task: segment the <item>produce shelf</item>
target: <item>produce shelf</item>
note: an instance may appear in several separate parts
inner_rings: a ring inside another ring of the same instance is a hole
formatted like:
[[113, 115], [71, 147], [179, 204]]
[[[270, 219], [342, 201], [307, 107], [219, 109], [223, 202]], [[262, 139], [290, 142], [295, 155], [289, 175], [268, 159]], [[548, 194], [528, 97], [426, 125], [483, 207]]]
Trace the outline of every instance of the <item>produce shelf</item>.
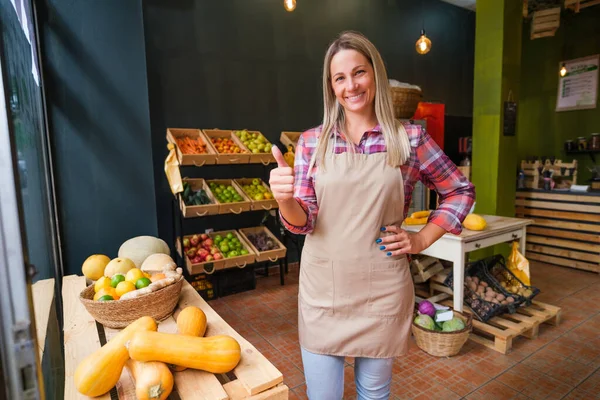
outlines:
[[[232, 400], [279, 400], [288, 399], [289, 389], [283, 382], [283, 374], [272, 364], [250, 343], [223, 320], [195, 290], [188, 282], [184, 281], [178, 304], [172, 316], [160, 322], [158, 328], [161, 333], [177, 333], [176, 319], [180, 311], [188, 306], [199, 307], [207, 316], [207, 330], [205, 336], [228, 335], [237, 340], [241, 348], [241, 360], [234, 370], [226, 374], [215, 374], [190, 368], [180, 372], [173, 372], [175, 386], [169, 398], [185, 400], [199, 399]], [[88, 398], [77, 393], [74, 381], [74, 372], [80, 362], [86, 357], [117, 334], [119, 330], [107, 328], [96, 322], [78, 299], [79, 294], [86, 286], [86, 279], [82, 276], [69, 275], [63, 278], [62, 294], [64, 307], [65, 388], [64, 399], [69, 400]], [[114, 399], [123, 400], [136, 400], [135, 384], [128, 371], [124, 369], [118, 382], [110, 393], [94, 398], [104, 400]]]
[[[199, 166], [215, 164], [217, 160], [217, 153], [207, 137], [202, 133], [200, 129], [168, 128], [166, 134], [167, 141], [175, 146], [177, 157], [181, 166]], [[200, 138], [206, 147], [206, 154], [187, 154], [183, 153], [177, 143], [176, 139], [188, 137], [195, 140]]]

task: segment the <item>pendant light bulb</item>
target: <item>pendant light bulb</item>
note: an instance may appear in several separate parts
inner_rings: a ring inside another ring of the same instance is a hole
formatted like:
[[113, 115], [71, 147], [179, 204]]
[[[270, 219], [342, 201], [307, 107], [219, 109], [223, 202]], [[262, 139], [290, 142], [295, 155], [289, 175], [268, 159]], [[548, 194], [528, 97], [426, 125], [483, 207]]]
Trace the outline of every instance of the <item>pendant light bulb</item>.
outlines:
[[296, 0], [284, 0], [284, 9], [285, 7], [286, 11], [291, 12], [295, 10], [296, 6]]
[[430, 39], [425, 35], [425, 31], [421, 29], [421, 35], [420, 37], [415, 44], [416, 50], [419, 54], [427, 54], [431, 49], [432, 44]]
[[568, 71], [567, 71], [565, 63], [563, 63], [561, 68], [560, 71], [560, 76], [562, 77], [566, 76], [566, 75]]

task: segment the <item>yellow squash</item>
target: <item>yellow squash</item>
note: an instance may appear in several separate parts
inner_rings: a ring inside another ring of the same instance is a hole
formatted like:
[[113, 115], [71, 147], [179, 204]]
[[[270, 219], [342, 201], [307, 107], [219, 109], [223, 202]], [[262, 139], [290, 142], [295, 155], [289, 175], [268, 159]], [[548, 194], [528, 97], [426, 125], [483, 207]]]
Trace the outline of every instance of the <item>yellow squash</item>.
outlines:
[[468, 214], [463, 222], [463, 226], [467, 229], [475, 231], [479, 231], [483, 230], [487, 227], [487, 223], [485, 219], [479, 215], [475, 214]]
[[[205, 334], [207, 326], [207, 319], [205, 313], [199, 308], [192, 306], [188, 306], [181, 311], [177, 317], [177, 330], [179, 334], [193, 336], [197, 336], [201, 337]], [[175, 365], [169, 365], [169, 368], [177, 372], [185, 370], [186, 367]]]
[[224, 335], [205, 337], [196, 337], [187, 335], [142, 331], [135, 333], [128, 346], [130, 357], [135, 360], [144, 362], [151, 361], [159, 361], [184, 367], [202, 370], [214, 373], [226, 373], [234, 369], [241, 359], [241, 349], [239, 344], [234, 338]]
[[173, 388], [174, 382], [173, 375], [165, 363], [152, 361], [148, 362], [141, 362], [130, 359], [126, 362], [126, 367], [130, 370], [135, 382], [137, 400], [165, 400], [170, 394]]
[[128, 351], [125, 345], [132, 337], [134, 333], [142, 331], [157, 331], [157, 324], [153, 318], [149, 317], [141, 317], [126, 327], [103, 346], [80, 362], [75, 371], [74, 376], [74, 381], [77, 391], [85, 396], [94, 397], [102, 395], [110, 391], [115, 386], [119, 379], [123, 368], [129, 357]]

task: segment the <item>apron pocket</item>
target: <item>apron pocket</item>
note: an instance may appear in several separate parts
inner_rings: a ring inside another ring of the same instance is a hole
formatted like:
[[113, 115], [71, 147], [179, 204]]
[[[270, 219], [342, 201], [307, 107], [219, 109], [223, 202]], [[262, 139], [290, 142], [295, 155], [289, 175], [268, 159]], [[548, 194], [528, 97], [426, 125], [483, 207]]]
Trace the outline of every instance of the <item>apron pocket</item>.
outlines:
[[302, 305], [309, 308], [318, 309], [329, 313], [333, 311], [333, 265], [331, 260], [314, 256], [304, 251], [302, 255], [300, 272], [299, 293], [299, 300]]
[[407, 301], [411, 302], [414, 298], [412, 283], [412, 279], [409, 272], [409, 265], [406, 259], [402, 259], [389, 262], [382, 262], [371, 265], [369, 289], [369, 314], [373, 316], [396, 317], [407, 308]]

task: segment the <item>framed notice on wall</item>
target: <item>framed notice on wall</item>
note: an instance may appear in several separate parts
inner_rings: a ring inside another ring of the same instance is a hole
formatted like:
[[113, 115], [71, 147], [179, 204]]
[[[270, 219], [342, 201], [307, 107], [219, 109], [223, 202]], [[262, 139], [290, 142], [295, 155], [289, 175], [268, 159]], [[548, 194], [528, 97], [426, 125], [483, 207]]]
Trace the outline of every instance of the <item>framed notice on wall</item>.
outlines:
[[[559, 80], [556, 111], [563, 111], [596, 108], [598, 84], [599, 55], [592, 56], [563, 62], [566, 67], [566, 72], [565, 76], [559, 76]], [[559, 69], [562, 67], [563, 63], [560, 63]]]

